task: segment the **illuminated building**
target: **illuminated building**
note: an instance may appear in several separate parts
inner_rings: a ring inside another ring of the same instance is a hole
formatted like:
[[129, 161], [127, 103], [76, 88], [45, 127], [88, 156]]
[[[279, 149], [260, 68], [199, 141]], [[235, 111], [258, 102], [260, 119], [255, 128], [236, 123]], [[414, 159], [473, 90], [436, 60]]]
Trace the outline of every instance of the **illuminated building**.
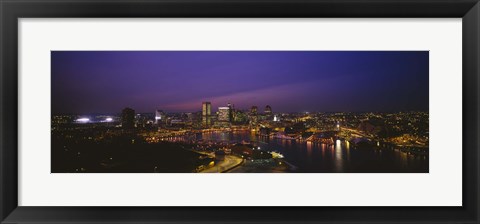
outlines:
[[233, 112], [234, 114], [232, 122], [235, 122], [237, 124], [244, 124], [248, 122], [249, 118], [248, 114], [242, 111], [238, 110], [237, 110]]
[[161, 110], [156, 110], [155, 115], [155, 124], [158, 124], [165, 123], [166, 119], [166, 114]]
[[258, 110], [257, 106], [252, 106], [250, 112], [252, 115], [256, 115], [257, 114], [257, 110]]
[[260, 116], [260, 119], [263, 120], [269, 120], [269, 121], [273, 120], [272, 107], [271, 109], [270, 105], [266, 105], [264, 112], [264, 114]]
[[122, 110], [121, 119], [122, 128], [126, 129], [133, 128], [134, 128], [135, 118], [135, 111], [132, 109], [130, 108], [126, 108]]
[[257, 113], [258, 109], [257, 106], [252, 106], [250, 110], [250, 128], [255, 128], [257, 125], [258, 118]]
[[264, 113], [268, 115], [271, 114], [272, 114], [272, 109], [268, 104], [265, 108], [265, 109]]
[[211, 103], [209, 102], [203, 102], [202, 105], [202, 122], [203, 126], [209, 128], [211, 124]]
[[223, 122], [230, 122], [230, 107], [219, 107], [218, 110], [218, 121]]

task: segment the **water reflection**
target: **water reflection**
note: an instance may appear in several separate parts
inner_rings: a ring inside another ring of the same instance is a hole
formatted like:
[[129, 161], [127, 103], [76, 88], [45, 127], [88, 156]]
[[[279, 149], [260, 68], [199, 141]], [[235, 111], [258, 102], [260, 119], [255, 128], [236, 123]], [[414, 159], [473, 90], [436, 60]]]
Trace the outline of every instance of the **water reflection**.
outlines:
[[342, 153], [343, 149], [342, 150], [341, 142], [340, 140], [336, 140], [335, 143], [335, 171], [338, 172], [343, 172], [343, 157]]
[[428, 172], [428, 156], [414, 156], [390, 146], [384, 146], [379, 143], [377, 147], [370, 149], [361, 149], [353, 147], [350, 142], [346, 141], [336, 140], [334, 144], [330, 145], [303, 141], [299, 141], [264, 137], [260, 137], [249, 131], [241, 132], [215, 132], [199, 134], [195, 136], [195, 140], [214, 141], [219, 141], [227, 143], [245, 142], [252, 142], [256, 145], [260, 146], [262, 150], [269, 151], [276, 151], [281, 153], [285, 156], [285, 160], [299, 168], [297, 172]]
[[347, 157], [347, 161], [350, 161], [350, 144], [349, 142], [345, 140], [345, 148]]

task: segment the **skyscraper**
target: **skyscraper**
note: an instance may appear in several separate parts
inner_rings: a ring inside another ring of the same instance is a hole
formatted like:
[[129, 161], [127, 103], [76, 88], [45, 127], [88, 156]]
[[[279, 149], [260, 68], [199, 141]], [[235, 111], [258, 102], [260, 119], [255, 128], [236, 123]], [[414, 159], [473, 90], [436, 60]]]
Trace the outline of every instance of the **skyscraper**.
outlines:
[[135, 128], [134, 127], [135, 119], [135, 110], [134, 110], [130, 108], [126, 108], [122, 110], [121, 119], [122, 128], [127, 129]]
[[210, 127], [211, 123], [211, 103], [209, 102], [203, 102], [202, 105], [202, 123], [205, 128]]
[[219, 107], [218, 110], [218, 121], [224, 122], [228, 122], [232, 121], [230, 119], [230, 108], [228, 107]]
[[166, 114], [161, 110], [156, 110], [155, 115], [155, 124], [161, 124], [166, 122]]
[[257, 115], [258, 107], [256, 106], [252, 106], [250, 110], [249, 123], [251, 127], [252, 128], [256, 128], [258, 119], [258, 113]]
[[275, 122], [279, 122], [280, 120], [279, 116], [275, 115], [274, 116], [273, 121]]

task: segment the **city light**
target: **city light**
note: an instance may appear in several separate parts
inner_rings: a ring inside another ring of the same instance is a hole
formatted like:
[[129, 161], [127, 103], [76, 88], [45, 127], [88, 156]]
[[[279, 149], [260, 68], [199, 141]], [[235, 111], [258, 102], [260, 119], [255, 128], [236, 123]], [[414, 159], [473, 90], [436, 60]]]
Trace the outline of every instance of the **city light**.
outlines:
[[[281, 113], [282, 121], [279, 114], [262, 113], [252, 114], [250, 110], [242, 110], [248, 113], [244, 123], [236, 123], [234, 115], [241, 115], [239, 108], [233, 110], [233, 103], [231, 107], [219, 107], [219, 114], [206, 116], [198, 111], [196, 120], [190, 120], [191, 113], [166, 113], [160, 110], [147, 114], [134, 113], [133, 109], [126, 108], [118, 118], [102, 115], [86, 115], [79, 117], [75, 115], [61, 115], [53, 117], [56, 131], [60, 130], [71, 133], [78, 131], [79, 135], [71, 143], [70, 148], [76, 148], [79, 141], [87, 145], [93, 142], [107, 142], [103, 139], [120, 138], [125, 140], [130, 138], [130, 143], [140, 148], [148, 148], [147, 144], [157, 144], [162, 145], [166, 142], [175, 143], [167, 147], [178, 147], [180, 150], [174, 150], [178, 158], [187, 159], [188, 154], [182, 155], [180, 151], [187, 150], [198, 155], [191, 160], [198, 164], [192, 172], [231, 172], [226, 170], [257, 170], [270, 169], [275, 172], [295, 172], [297, 166], [304, 168], [302, 162], [332, 160], [335, 167], [334, 172], [341, 172], [350, 159], [364, 160], [356, 155], [368, 153], [367, 160], [388, 156], [394, 153], [402, 153], [422, 161], [428, 161], [428, 113], [422, 112], [400, 113], [344, 113], [340, 112], [330, 113]], [[105, 151], [109, 156], [99, 162], [105, 168], [93, 168], [108, 170], [117, 164], [130, 162], [110, 151]], [[148, 169], [158, 173], [167, 168], [160, 168], [156, 162]], [[397, 130], [397, 135], [385, 135], [384, 129]], [[114, 127], [106, 123], [118, 120], [121, 124]], [[85, 158], [88, 154], [80, 155], [81, 147], [74, 158]], [[315, 167], [311, 171], [324, 170], [331, 172], [329, 168]], [[130, 154], [142, 158], [142, 153], [131, 152]], [[74, 172], [91, 172], [92, 168], [87, 168], [87, 171], [79, 169]], [[383, 153], [368, 154], [369, 150], [376, 150]], [[429, 167], [422, 165], [418, 170], [423, 171]], [[313, 156], [320, 151], [318, 160]], [[299, 149], [287, 152], [286, 148]], [[206, 124], [204, 118], [212, 119]], [[69, 120], [73, 121], [71, 126], [67, 125]], [[181, 165], [189, 172], [187, 165]], [[89, 122], [89, 126], [79, 124]], [[223, 151], [223, 155], [213, 153]], [[163, 121], [154, 123], [155, 119]], [[62, 138], [68, 135], [57, 135]], [[269, 107], [266, 112], [271, 113]], [[264, 149], [273, 149], [268, 152]], [[208, 113], [208, 103], [206, 107]], [[257, 138], [261, 140], [251, 140]]]
[[[132, 54], [128, 51], [112, 52], [107, 54], [96, 52], [54, 52], [52, 54], [52, 92], [51, 141], [51, 172], [88, 172], [95, 173], [142, 172], [168, 173], [199, 172], [267, 173], [271, 172], [318, 173], [341, 172], [355, 173], [388, 172], [429, 172], [429, 132], [428, 87], [428, 51], [398, 52], [343, 51], [334, 53], [326, 51], [255, 51], [249, 52], [183, 51], [179, 52], [159, 51]], [[97, 78], [116, 81], [114, 85], [81, 85]], [[336, 74], [351, 74], [336, 79]], [[413, 79], [416, 83], [415, 89], [409, 84]], [[113, 54], [125, 55], [111, 58]], [[105, 97], [98, 97], [101, 92]]]
[[88, 118], [80, 118], [76, 119], [76, 122], [82, 123], [86, 123], [90, 121], [90, 119]]
[[337, 139], [336, 142], [336, 149], [340, 149], [341, 147], [341, 141]]

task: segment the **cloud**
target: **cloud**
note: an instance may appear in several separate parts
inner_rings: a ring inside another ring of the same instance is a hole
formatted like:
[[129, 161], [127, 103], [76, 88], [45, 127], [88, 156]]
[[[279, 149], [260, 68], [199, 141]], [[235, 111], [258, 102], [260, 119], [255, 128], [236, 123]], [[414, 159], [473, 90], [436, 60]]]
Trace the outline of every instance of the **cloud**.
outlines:
[[224, 106], [229, 102], [235, 105], [237, 109], [243, 110], [248, 109], [252, 106], [255, 105], [262, 109], [267, 104], [277, 108], [286, 107], [283, 104], [293, 105], [299, 107], [306, 107], [303, 102], [311, 100], [310, 96], [305, 96], [310, 92], [307, 90], [314, 90], [319, 88], [318, 83], [302, 82], [301, 83], [289, 84], [278, 86], [254, 90], [241, 92], [213, 97], [208, 98], [200, 97], [195, 100], [191, 100], [182, 102], [164, 105], [163, 109], [171, 111], [201, 111], [201, 103], [204, 101], [208, 101], [212, 103], [212, 110], [215, 111], [218, 106]]

